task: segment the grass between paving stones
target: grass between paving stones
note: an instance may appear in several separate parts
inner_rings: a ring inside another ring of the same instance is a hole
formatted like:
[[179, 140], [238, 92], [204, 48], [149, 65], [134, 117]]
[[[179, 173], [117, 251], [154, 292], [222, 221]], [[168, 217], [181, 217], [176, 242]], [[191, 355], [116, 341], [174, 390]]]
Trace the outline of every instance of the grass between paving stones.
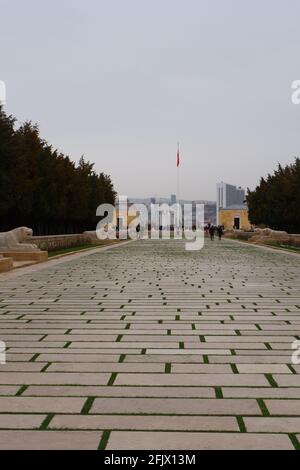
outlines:
[[95, 248], [97, 248], [97, 246], [89, 244], [85, 245], [83, 245], [76, 247], [53, 251], [48, 253], [49, 258], [53, 258], [53, 257], [71, 254], [76, 252], [90, 249]]
[[47, 369], [53, 364], [50, 362], [48, 362], [41, 370], [40, 372], [42, 373], [47, 371]]
[[236, 417], [241, 434], [242, 433], [246, 433], [247, 431], [244, 420], [242, 416], [236, 416]]
[[98, 241], [100, 242], [96, 245], [90, 244], [86, 244], [75, 247], [58, 250], [53, 251], [48, 254], [49, 258], [53, 258], [59, 256], [67, 255], [78, 252], [83, 251], [88, 251], [88, 250], [100, 248], [100, 247], [115, 244], [121, 243], [123, 242], [116, 240], [118, 241], [112, 240], [114, 241], [108, 240], [109, 241], [105, 240], [106, 241]]
[[290, 432], [289, 437], [291, 441], [294, 446], [295, 450], [300, 450], [300, 442], [299, 442], [295, 433], [291, 433]]
[[291, 364], [286, 364], [289, 369], [290, 369], [293, 374], [297, 374], [297, 373]]
[[113, 386], [118, 374], [115, 372], [114, 371], [111, 375], [111, 376], [107, 384], [107, 386]]
[[48, 427], [53, 418], [54, 418], [55, 414], [53, 413], [49, 413], [46, 417], [44, 421], [42, 423], [39, 429], [40, 430], [47, 430]]
[[38, 358], [40, 354], [38, 353], [36, 353], [36, 355], [35, 353], [29, 361], [30, 362], [35, 362], [37, 358]]
[[278, 388], [278, 385], [274, 378], [272, 374], [264, 374], [269, 383], [270, 383], [271, 387], [276, 388]]
[[258, 400], [257, 398], [257, 402], [260, 409], [262, 413], [263, 417], [270, 417], [270, 414], [265, 403], [263, 399], [259, 398]]
[[275, 245], [274, 244], [275, 248], [279, 248], [285, 250], [294, 252], [299, 253], [300, 253], [300, 247], [285, 245]]
[[108, 441], [110, 437], [111, 431], [107, 431], [107, 430], [103, 432], [102, 437], [99, 444], [98, 449], [99, 450], [105, 450], [108, 443]]
[[18, 391], [17, 392], [15, 396], [20, 396], [28, 389], [29, 385], [22, 385]]
[[48, 335], [43, 335], [38, 341], [39, 343], [45, 339], [45, 337], [46, 339]]
[[81, 409], [81, 414], [86, 415], [88, 414], [91, 409], [96, 397], [88, 397], [86, 401], [83, 406], [82, 411]]

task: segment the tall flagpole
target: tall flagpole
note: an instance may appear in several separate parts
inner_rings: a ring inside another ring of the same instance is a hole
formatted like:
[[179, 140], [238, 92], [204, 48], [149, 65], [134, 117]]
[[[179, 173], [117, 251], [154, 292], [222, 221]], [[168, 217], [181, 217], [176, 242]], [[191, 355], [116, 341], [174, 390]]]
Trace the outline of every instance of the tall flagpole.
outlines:
[[180, 228], [181, 219], [180, 215], [181, 210], [180, 201], [180, 159], [180, 146], [178, 142], [177, 151], [177, 163], [176, 161], [177, 167], [177, 203], [178, 207], [177, 222], [178, 226], [177, 227], [177, 231], [178, 235], [179, 235], [181, 231]]
[[181, 202], [180, 201], [180, 146], [178, 142], [177, 153], [177, 203]]

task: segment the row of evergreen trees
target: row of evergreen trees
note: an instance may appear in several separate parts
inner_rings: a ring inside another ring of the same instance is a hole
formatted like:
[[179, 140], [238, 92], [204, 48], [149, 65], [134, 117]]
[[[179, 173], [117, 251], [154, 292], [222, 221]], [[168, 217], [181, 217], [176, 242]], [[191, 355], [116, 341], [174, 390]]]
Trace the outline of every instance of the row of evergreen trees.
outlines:
[[253, 192], [248, 189], [247, 200], [249, 211], [249, 217], [252, 224], [259, 225], [265, 225], [276, 230], [284, 230], [290, 233], [300, 233], [300, 159], [296, 158], [292, 164], [285, 167], [279, 165], [276, 171], [271, 176], [270, 174], [265, 178], [261, 178], [260, 183]]
[[31, 227], [36, 235], [70, 233], [79, 233], [86, 230], [94, 230], [97, 222], [96, 211], [97, 206], [103, 202], [114, 204], [116, 195], [110, 176], [101, 173], [97, 174], [93, 169], [93, 165], [82, 157], [78, 165], [71, 161], [69, 157], [60, 153], [40, 137], [38, 127], [28, 121], [16, 129], [16, 119], [11, 116], [7, 116], [0, 105], [0, 231], [9, 230], [16, 227], [25, 225]]

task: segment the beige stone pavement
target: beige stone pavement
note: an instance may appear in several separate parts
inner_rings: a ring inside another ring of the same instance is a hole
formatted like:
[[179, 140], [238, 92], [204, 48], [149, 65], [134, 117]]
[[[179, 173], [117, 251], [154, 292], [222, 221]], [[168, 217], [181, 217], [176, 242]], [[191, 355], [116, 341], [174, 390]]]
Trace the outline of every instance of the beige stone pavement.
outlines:
[[300, 338], [300, 256], [240, 244], [230, 241], [206, 241], [205, 248], [198, 252], [185, 252], [183, 241], [141, 241], [107, 249], [99, 249], [0, 276], [0, 340], [7, 344], [7, 363], [0, 366], [0, 449], [200, 449], [300, 449], [300, 366], [292, 363], [292, 343]]

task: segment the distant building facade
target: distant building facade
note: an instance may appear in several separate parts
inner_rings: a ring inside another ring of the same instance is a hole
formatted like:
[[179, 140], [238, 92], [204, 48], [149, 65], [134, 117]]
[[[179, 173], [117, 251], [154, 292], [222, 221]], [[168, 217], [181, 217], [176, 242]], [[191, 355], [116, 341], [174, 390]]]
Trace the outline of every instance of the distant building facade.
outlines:
[[218, 215], [218, 224], [224, 226], [225, 230], [233, 230], [231, 229], [240, 230], [251, 230], [252, 227], [249, 220], [247, 207], [235, 206], [225, 209], [220, 209]]
[[245, 200], [245, 191], [243, 188], [222, 182], [217, 184], [217, 224], [224, 226], [226, 230], [230, 230], [235, 229], [250, 230], [251, 226], [248, 215], [248, 209]]
[[[216, 202], [207, 200], [196, 200], [192, 201], [183, 199], [177, 200], [177, 196], [174, 194], [167, 198], [161, 197], [139, 198], [130, 198], [130, 202], [137, 204], [143, 204], [147, 207], [150, 215], [151, 209], [151, 204], [170, 204], [180, 203], [182, 207], [182, 211], [184, 208], [184, 204], [190, 204], [193, 208], [186, 212], [189, 213], [188, 220], [191, 221], [191, 226], [197, 225], [195, 222], [195, 208], [197, 204], [204, 204], [204, 223], [206, 224], [210, 223], [214, 225], [216, 224], [217, 213], [216, 208]], [[201, 212], [201, 207], [198, 211]], [[151, 220], [149, 220], [150, 225]]]
[[177, 196], [175, 194], [171, 194], [170, 201], [172, 206], [173, 205], [177, 203]]

